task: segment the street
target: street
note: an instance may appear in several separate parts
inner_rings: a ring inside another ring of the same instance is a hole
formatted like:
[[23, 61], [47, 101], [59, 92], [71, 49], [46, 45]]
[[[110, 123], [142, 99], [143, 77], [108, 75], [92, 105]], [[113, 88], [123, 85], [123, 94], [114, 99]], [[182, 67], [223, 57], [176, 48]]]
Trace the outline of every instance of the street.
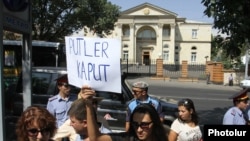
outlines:
[[141, 78], [129, 78], [128, 81], [130, 83], [141, 80], [146, 82], [149, 83], [149, 93], [155, 95], [173, 99], [175, 100], [179, 100], [183, 98], [189, 98], [193, 100], [195, 105], [196, 111], [197, 111], [200, 118], [200, 123], [201, 125], [208, 124], [221, 124], [223, 116], [227, 109], [231, 106], [233, 106], [233, 101], [227, 98], [234, 94], [241, 90], [242, 89], [238, 86], [225, 86], [221, 85], [209, 84], [208, 85], [204, 82], [179, 82], [176, 80], [169, 81], [159, 80], [152, 80], [151, 78], [147, 77], [143, 77]]

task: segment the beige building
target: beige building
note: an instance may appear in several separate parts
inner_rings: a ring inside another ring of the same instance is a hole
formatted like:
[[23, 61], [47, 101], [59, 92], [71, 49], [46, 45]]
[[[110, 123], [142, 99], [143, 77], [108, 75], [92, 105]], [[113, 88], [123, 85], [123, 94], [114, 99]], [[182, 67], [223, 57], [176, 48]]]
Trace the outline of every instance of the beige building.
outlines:
[[149, 60], [155, 60], [158, 58], [162, 58], [164, 63], [170, 63], [179, 64], [184, 60], [188, 60], [188, 64], [195, 63], [205, 64], [205, 62], [210, 60], [211, 54], [211, 47], [212, 25], [211, 23], [206, 23], [194, 21], [190, 21], [185, 18], [177, 17], [179, 16], [175, 13], [149, 3], [145, 3], [129, 9], [122, 12], [115, 26], [113, 33], [108, 37], [113, 38], [120, 38], [122, 45], [121, 50], [121, 54], [122, 60], [128, 59], [130, 63], [137, 63], [146, 65], [149, 64]]

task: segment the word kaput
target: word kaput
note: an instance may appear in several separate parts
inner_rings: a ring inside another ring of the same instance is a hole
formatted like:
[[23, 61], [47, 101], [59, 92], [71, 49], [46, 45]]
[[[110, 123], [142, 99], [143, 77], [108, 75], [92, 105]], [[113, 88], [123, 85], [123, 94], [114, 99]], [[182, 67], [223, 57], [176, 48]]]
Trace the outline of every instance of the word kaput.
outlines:
[[237, 129], [234, 129], [234, 131], [226, 129], [225, 131], [219, 131], [216, 129], [208, 129], [208, 136], [246, 136], [247, 131], [243, 130], [238, 131]]

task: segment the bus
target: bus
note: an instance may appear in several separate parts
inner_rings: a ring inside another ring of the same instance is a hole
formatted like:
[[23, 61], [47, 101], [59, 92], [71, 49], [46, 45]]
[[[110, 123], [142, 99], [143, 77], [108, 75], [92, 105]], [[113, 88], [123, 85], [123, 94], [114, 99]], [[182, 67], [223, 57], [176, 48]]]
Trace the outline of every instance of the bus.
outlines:
[[[33, 40], [32, 43], [32, 66], [46, 66], [65, 67], [66, 65], [66, 56], [65, 45], [64, 43], [43, 41]], [[3, 72], [4, 84], [5, 88], [8, 88], [9, 85], [15, 83], [21, 71], [22, 67], [22, 41], [16, 40], [3, 40], [3, 48], [4, 56], [3, 60], [4, 64]]]

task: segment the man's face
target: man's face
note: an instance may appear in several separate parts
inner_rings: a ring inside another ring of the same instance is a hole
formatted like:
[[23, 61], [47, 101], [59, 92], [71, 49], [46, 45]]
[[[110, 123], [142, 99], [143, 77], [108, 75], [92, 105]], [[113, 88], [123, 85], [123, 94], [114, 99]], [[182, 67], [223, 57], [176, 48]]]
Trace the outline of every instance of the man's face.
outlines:
[[67, 83], [60, 83], [62, 84], [58, 85], [58, 87], [60, 94], [65, 95], [63, 96], [68, 96], [70, 93], [71, 88], [69, 84]]
[[87, 124], [86, 120], [81, 121], [77, 120], [74, 116], [71, 116], [70, 119], [70, 126], [72, 126], [76, 132], [77, 133], [81, 135], [83, 135], [87, 134]]
[[249, 104], [249, 100], [241, 100], [243, 101], [239, 101], [238, 105], [239, 109], [244, 110], [246, 109]]
[[140, 99], [142, 96], [143, 95], [145, 94], [145, 90], [140, 88], [132, 88], [132, 91], [135, 99]]

